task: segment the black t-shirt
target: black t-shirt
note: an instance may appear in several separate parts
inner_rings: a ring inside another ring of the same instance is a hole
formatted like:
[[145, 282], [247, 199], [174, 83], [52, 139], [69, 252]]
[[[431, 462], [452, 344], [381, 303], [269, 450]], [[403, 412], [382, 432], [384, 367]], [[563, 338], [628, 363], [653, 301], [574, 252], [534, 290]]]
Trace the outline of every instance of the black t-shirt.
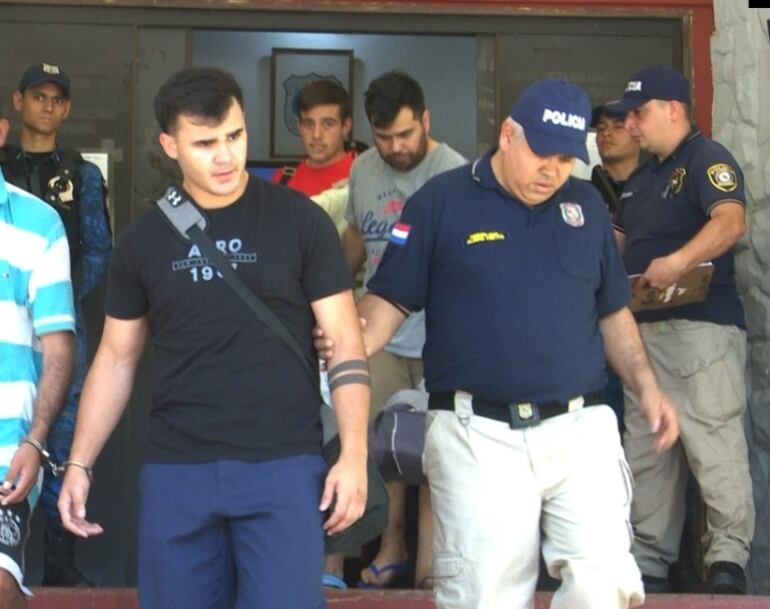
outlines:
[[[154, 352], [154, 381], [147, 454], [148, 461], [195, 463], [228, 459], [254, 461], [320, 451], [321, 439], [318, 388], [287, 347], [264, 325], [216, 272], [193, 244], [179, 237], [156, 208], [132, 224], [119, 239], [112, 257], [105, 310], [112, 318], [133, 319], [147, 315]], [[353, 287], [335, 227], [324, 211], [300, 194], [286, 188], [251, 178], [243, 197], [225, 208], [203, 211], [208, 220], [207, 234], [233, 263], [240, 278], [264, 300], [302, 347], [309, 362], [316, 362], [311, 333], [315, 320], [309, 303]]]

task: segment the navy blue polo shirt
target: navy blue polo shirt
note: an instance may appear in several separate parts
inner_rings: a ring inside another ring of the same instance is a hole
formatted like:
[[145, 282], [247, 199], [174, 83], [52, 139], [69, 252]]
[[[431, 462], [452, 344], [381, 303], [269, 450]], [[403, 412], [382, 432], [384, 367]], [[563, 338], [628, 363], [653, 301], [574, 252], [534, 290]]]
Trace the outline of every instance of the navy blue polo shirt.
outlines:
[[427, 338], [423, 353], [426, 384], [430, 392], [463, 390], [488, 399], [510, 402], [564, 400], [605, 387], [606, 380], [603, 344], [597, 319], [624, 307], [629, 297], [627, 277], [613, 236], [607, 209], [598, 192], [586, 182], [572, 179], [546, 202], [529, 208], [505, 191], [495, 178], [490, 165], [491, 152], [473, 163], [434, 177], [410, 198], [393, 230], [380, 266], [368, 285], [368, 290], [411, 311], [425, 309]]
[[[709, 219], [712, 209], [726, 201], [735, 201], [745, 206], [744, 178], [733, 156], [722, 145], [707, 138], [695, 127], [672, 154], [662, 162], [653, 157], [633, 174], [626, 183], [618, 211], [614, 219], [615, 227], [625, 234], [624, 262], [629, 274], [643, 273], [653, 259], [667, 255], [682, 247], [700, 231]], [[743, 309], [737, 294], [734, 278], [734, 257], [732, 249], [712, 261], [714, 265], [714, 273], [706, 300], [701, 303], [635, 313], [638, 322], [647, 322], [675, 318], [734, 325], [745, 329]]]

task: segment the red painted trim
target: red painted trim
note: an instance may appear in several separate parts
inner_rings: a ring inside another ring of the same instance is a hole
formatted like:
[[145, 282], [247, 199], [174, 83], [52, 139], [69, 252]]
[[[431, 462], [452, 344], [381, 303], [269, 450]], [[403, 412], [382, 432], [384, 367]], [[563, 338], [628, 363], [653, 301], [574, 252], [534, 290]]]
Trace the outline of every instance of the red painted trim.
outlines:
[[710, 50], [710, 41], [715, 29], [713, 5], [709, 3], [708, 7], [701, 7], [693, 11], [693, 22], [691, 38], [691, 54], [693, 66], [692, 81], [694, 85], [695, 107], [695, 120], [705, 135], [711, 137], [712, 127], [713, 105], [713, 80]]
[[[33, 590], [35, 596], [27, 600], [28, 609], [138, 609], [138, 600], [135, 588], [91, 589], [37, 588]], [[436, 609], [431, 593], [411, 590], [375, 591], [354, 591], [331, 591], [326, 594], [330, 609]], [[747, 597], [692, 595], [649, 595], [643, 609], [770, 609], [770, 597]], [[537, 593], [536, 598], [535, 609], [548, 609], [551, 599], [551, 593]]]

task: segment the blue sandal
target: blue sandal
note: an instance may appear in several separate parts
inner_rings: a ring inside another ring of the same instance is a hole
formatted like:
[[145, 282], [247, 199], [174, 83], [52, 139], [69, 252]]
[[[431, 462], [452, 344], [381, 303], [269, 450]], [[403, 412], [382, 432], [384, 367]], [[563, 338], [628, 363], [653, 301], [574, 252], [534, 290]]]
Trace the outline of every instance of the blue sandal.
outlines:
[[348, 587], [345, 581], [339, 577], [331, 573], [323, 573], [322, 580], [322, 585], [325, 587], [337, 589], [342, 590], [346, 590]]
[[378, 579], [383, 573], [392, 572], [393, 576], [388, 582], [384, 583], [366, 582], [362, 580], [357, 583], [357, 588], [362, 589], [382, 589], [389, 588], [398, 577], [404, 574], [408, 571], [408, 562], [400, 563], [389, 563], [379, 568], [373, 561], [367, 568]]

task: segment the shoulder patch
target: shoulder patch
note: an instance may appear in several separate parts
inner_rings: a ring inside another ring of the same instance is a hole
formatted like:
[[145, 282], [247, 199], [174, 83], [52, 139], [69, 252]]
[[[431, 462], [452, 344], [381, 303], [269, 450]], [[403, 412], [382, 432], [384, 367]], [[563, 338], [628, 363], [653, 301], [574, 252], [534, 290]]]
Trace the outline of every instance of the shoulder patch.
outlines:
[[733, 192], [737, 187], [737, 175], [735, 169], [731, 166], [725, 163], [718, 163], [710, 166], [707, 170], [708, 179], [714, 187], [723, 192]]

